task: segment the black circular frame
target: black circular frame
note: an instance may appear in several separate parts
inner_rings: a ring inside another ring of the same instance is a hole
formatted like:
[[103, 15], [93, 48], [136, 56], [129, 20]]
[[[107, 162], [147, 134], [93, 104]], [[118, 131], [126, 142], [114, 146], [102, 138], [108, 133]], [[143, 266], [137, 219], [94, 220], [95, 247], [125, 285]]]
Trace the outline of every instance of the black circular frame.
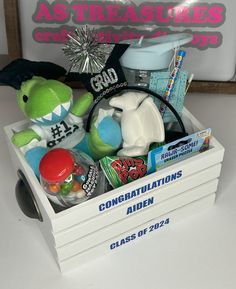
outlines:
[[[187, 133], [185, 127], [181, 118], [178, 113], [172, 105], [160, 95], [148, 89], [143, 87], [131, 86], [125, 86], [116, 90], [111, 93], [107, 94], [105, 97], [107, 99], [111, 97], [120, 92], [128, 90], [134, 90], [144, 92], [149, 94], [157, 98], [169, 108], [176, 118], [182, 131], [184, 137], [185, 135], [186, 137]], [[86, 128], [86, 131], [89, 132], [91, 124], [92, 117], [95, 109], [100, 102], [103, 98], [102, 98], [96, 103], [95, 103], [90, 112], [88, 116]]]

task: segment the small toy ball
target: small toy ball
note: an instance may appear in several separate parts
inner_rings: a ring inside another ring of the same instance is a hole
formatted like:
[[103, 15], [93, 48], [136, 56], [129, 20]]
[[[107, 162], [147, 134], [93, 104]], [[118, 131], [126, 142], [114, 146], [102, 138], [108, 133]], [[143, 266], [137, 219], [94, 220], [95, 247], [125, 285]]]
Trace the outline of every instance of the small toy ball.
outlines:
[[57, 148], [51, 150], [45, 154], [40, 163], [39, 169], [40, 173], [40, 182], [50, 200], [58, 205], [65, 207], [69, 207], [78, 204], [87, 200], [96, 192], [99, 174], [98, 169], [92, 159], [84, 153], [76, 151], [63, 149], [64, 148]]

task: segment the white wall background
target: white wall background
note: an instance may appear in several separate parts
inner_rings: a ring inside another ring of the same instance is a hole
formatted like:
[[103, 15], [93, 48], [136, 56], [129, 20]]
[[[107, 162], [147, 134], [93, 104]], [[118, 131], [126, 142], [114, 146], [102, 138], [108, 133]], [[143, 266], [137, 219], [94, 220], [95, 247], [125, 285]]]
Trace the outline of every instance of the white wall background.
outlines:
[[5, 27], [5, 21], [3, 5], [3, 0], [0, 0], [0, 54], [6, 54], [8, 53], [7, 48], [6, 32]]

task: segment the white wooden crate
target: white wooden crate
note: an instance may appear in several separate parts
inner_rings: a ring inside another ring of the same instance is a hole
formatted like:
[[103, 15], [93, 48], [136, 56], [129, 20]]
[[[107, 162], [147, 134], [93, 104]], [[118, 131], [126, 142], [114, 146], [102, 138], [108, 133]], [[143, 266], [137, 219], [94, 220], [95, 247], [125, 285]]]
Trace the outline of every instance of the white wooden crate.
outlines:
[[58, 261], [61, 262], [66, 259], [70, 258], [95, 246], [120, 234], [130, 230], [135, 227], [148, 221], [153, 218], [158, 217], [166, 213], [174, 210], [195, 201], [208, 195], [216, 192], [218, 183], [218, 179], [216, 179], [196, 187], [166, 201], [161, 202], [158, 204], [147, 209], [142, 211], [142, 212], [129, 217], [105, 227], [79, 239], [57, 248]]
[[[109, 217], [111, 212], [106, 212], [79, 224], [55, 233], [53, 234], [55, 247], [60, 247], [66, 244], [89, 234], [104, 227], [116, 222], [122, 220], [129, 218], [126, 214], [128, 208], [129, 208], [133, 205], [138, 204], [136, 199], [133, 201], [131, 201], [112, 210], [113, 216], [111, 221]], [[138, 199], [138, 203], [140, 203], [148, 199], [153, 199], [153, 205], [150, 207], [153, 207], [169, 199], [179, 195], [193, 188], [197, 187], [202, 184], [206, 183], [219, 177], [221, 168], [221, 164], [218, 164], [211, 167], [196, 174], [194, 174], [179, 181], [174, 183], [171, 187], [171, 191], [168, 186], [167, 186], [161, 190], [155, 190], [143, 196]], [[142, 209], [142, 216], [143, 212], [149, 209], [149, 207]], [[129, 217], [131, 218], [138, 213], [134, 213]]]
[[[110, 191], [79, 205], [73, 207], [60, 212], [56, 213], [51, 205], [33, 172], [29, 167], [22, 155], [12, 144], [10, 140], [14, 130], [22, 129], [28, 123], [23, 121], [5, 127], [9, 149], [15, 170], [21, 170], [25, 176], [31, 188], [40, 212], [42, 216], [42, 222], [40, 222], [40, 228], [55, 258], [63, 271], [66, 268], [70, 268], [70, 264], [78, 263], [76, 257], [98, 246], [117, 236], [166, 213], [182, 207], [215, 192], [216, 191], [224, 153], [224, 149], [213, 136], [211, 140], [211, 148], [205, 152], [179, 162], [134, 182], [117, 189]], [[185, 109], [183, 117], [193, 124], [195, 131], [203, 129], [202, 125]], [[134, 190], [144, 191], [137, 196], [126, 201], [121, 197]], [[144, 208], [136, 211], [131, 214], [127, 214], [127, 209], [138, 204], [150, 204]], [[174, 177], [172, 181], [165, 182], [170, 176]]]
[[[135, 243], [144, 239], [150, 235], [169, 227], [176, 224], [178, 221], [186, 220], [190, 217], [201, 213], [212, 206], [215, 201], [215, 193], [205, 197], [172, 211], [162, 215], [156, 218], [155, 217], [151, 219], [147, 222], [131, 230], [95, 246], [89, 250], [86, 251], [72, 257], [64, 260], [59, 263], [59, 266], [62, 273], [67, 273], [68, 271], [75, 270], [79, 266], [97, 258], [105, 253], [114, 253], [118, 250], [123, 249], [128, 250], [130, 245], [134, 245]], [[127, 243], [122, 244], [122, 240], [127, 240], [130, 239]], [[168, 224], [165, 224], [166, 220], [168, 220]]]

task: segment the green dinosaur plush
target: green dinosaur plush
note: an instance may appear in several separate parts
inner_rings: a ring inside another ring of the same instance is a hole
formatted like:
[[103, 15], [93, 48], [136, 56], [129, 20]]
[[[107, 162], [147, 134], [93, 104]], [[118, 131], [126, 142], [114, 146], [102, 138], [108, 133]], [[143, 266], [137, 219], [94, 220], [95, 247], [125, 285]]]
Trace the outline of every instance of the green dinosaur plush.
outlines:
[[41, 77], [33, 77], [32, 79], [22, 83], [20, 90], [17, 91], [17, 101], [21, 109], [27, 118], [30, 119], [33, 124], [23, 131], [13, 134], [12, 141], [16, 146], [21, 147], [30, 143], [34, 139], [47, 141], [47, 146], [51, 147], [63, 145], [65, 139], [73, 134], [73, 144], [77, 145], [84, 135], [83, 124], [82, 118], [93, 102], [93, 96], [89, 93], [83, 94], [73, 105], [72, 96], [72, 89], [68, 86], [56, 80], [47, 80]]
[[[21, 109], [25, 115], [31, 122], [28, 128], [14, 134], [11, 141], [24, 152], [27, 160], [38, 175], [38, 165], [41, 158], [48, 148], [58, 147], [69, 148], [75, 148], [83, 151], [96, 160], [101, 158], [106, 155], [112, 155], [119, 147], [122, 140], [120, 126], [109, 114], [103, 112], [98, 117], [95, 125], [93, 124], [90, 133], [86, 133], [83, 127], [83, 116], [87, 113], [93, 102], [93, 97], [91, 93], [86, 93], [81, 96], [73, 103], [73, 93], [71, 88], [65, 84], [53, 79], [46, 79], [39, 76], [31, 76], [31, 78], [24, 81], [19, 85], [15, 82], [11, 85], [17, 89], [17, 101]], [[0, 82], [7, 83], [11, 81], [12, 77], [11, 73], [15, 73], [14, 66], [11, 62], [10, 69], [4, 68], [0, 75]], [[42, 142], [46, 143], [46, 150], [42, 149]], [[26, 64], [33, 65], [28, 60]]]

